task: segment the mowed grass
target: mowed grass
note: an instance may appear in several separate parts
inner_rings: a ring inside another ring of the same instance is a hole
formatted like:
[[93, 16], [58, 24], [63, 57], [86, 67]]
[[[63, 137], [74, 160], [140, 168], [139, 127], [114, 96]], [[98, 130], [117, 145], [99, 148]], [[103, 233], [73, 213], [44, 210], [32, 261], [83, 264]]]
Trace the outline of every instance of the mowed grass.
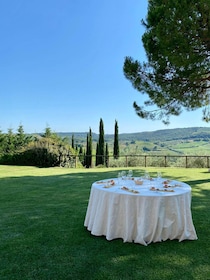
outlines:
[[[96, 237], [91, 235], [84, 226], [84, 222], [91, 186], [94, 181], [103, 179], [116, 177], [119, 169], [77, 169], [45, 168], [6, 166], [0, 166], [0, 280], [56, 279], [88, 279], [95, 280], [142, 279], [149, 280], [168, 279], [172, 280], [197, 279], [205, 280], [210, 279], [210, 173], [205, 169], [175, 169], [171, 168], [161, 169], [164, 177], [184, 181], [192, 186], [192, 215], [198, 237], [197, 241], [187, 241], [179, 242], [175, 240], [158, 243], [153, 243], [147, 246], [133, 243], [125, 243], [120, 239], [109, 241], [104, 237]], [[143, 175], [144, 169], [134, 168], [134, 176]], [[146, 169], [155, 177], [157, 169], [153, 168]]]

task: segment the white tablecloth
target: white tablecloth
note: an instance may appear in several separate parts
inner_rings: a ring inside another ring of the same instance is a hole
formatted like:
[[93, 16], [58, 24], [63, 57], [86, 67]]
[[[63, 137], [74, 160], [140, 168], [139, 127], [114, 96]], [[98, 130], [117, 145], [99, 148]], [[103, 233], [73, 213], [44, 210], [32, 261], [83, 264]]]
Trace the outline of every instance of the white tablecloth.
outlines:
[[[96, 182], [92, 184], [90, 196], [84, 224], [91, 233], [96, 236], [105, 235], [107, 240], [122, 238], [124, 242], [134, 242], [146, 245], [152, 242], [157, 242], [175, 239], [182, 241], [186, 239], [191, 240], [197, 240], [196, 232], [193, 224], [191, 212], [191, 187], [183, 182], [173, 181], [168, 182], [169, 188], [165, 189], [163, 184], [164, 179], [160, 180], [144, 180], [143, 185], [136, 185], [134, 180], [122, 180], [114, 179], [115, 185], [107, 187], [107, 183], [112, 181], [111, 179], [100, 182]], [[123, 190], [122, 186], [126, 186], [129, 190]], [[156, 190], [150, 190], [153, 186]]]

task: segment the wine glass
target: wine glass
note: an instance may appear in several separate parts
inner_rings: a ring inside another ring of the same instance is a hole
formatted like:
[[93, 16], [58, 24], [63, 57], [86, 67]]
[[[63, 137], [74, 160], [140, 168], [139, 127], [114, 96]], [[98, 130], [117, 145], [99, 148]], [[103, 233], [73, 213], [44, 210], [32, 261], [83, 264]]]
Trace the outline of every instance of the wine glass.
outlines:
[[126, 171], [122, 171], [121, 173], [121, 177], [123, 181], [126, 177]]
[[150, 179], [150, 175], [148, 171], [145, 171], [144, 176], [144, 178], [149, 180]]
[[161, 172], [157, 172], [157, 179], [159, 182], [162, 177], [162, 173]]
[[131, 170], [129, 170], [127, 175], [129, 179], [130, 178], [133, 176], [133, 171]]
[[122, 172], [119, 172], [118, 175], [118, 185], [120, 185], [122, 176]]

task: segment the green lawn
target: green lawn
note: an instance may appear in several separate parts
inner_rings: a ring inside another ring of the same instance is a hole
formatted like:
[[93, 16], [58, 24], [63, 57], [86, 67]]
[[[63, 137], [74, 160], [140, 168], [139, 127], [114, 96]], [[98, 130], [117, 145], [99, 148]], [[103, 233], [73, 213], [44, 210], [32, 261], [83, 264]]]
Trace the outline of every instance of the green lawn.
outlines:
[[[154, 243], [147, 246], [131, 243], [125, 243], [120, 239], [108, 241], [103, 237], [96, 237], [91, 235], [84, 226], [84, 221], [92, 182], [106, 178], [116, 177], [119, 169], [79, 169], [45, 168], [6, 166], [0, 166], [0, 280], [7, 280], [42, 280], [49, 279], [62, 280], [69, 279], [114, 280], [124, 279], [139, 280], [143, 279], [148, 280], [198, 279], [205, 280], [210, 279], [210, 173], [205, 169], [185, 169], [171, 168], [161, 169], [163, 176], [183, 181], [192, 186], [192, 215], [198, 237], [197, 241], [186, 241], [180, 242], [176, 240], [159, 243]], [[135, 176], [143, 173], [144, 169], [133, 168]], [[158, 169], [148, 168], [153, 176]]]

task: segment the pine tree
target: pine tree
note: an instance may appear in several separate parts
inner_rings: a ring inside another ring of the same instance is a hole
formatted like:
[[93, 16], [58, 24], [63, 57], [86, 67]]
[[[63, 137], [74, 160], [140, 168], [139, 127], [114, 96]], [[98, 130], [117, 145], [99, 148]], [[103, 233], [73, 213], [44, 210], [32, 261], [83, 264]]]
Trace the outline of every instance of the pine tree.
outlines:
[[114, 138], [114, 142], [113, 153], [114, 159], [118, 159], [119, 157], [119, 146], [118, 131], [118, 124], [116, 120], [115, 121], [115, 129]]
[[0, 156], [5, 152], [6, 140], [6, 135], [2, 133], [1, 129], [0, 132]]
[[26, 145], [25, 140], [26, 136], [25, 135], [24, 130], [22, 125], [20, 125], [17, 131], [18, 131], [17, 135], [16, 136], [16, 147], [17, 149], [24, 146], [25, 143]]
[[139, 106], [135, 101], [133, 105], [138, 116], [145, 119], [160, 120], [167, 124], [170, 116], [178, 116], [185, 110], [192, 111], [203, 107], [203, 120], [207, 122], [210, 121], [210, 102], [209, 98], [210, 82], [210, 0], [187, 0], [177, 1], [153, 0], [148, 2], [148, 12], [146, 20], [142, 22], [146, 30], [142, 39], [147, 58], [146, 62], [136, 60], [130, 57], [126, 57], [124, 64], [124, 73], [126, 78], [131, 82], [132, 86], [142, 94], [147, 94], [149, 99]]
[[15, 134], [14, 134], [12, 129], [10, 129], [12, 128], [8, 129], [8, 131], [6, 139], [6, 147], [5, 151], [6, 153], [10, 153], [12, 154], [16, 151], [15, 144]]

